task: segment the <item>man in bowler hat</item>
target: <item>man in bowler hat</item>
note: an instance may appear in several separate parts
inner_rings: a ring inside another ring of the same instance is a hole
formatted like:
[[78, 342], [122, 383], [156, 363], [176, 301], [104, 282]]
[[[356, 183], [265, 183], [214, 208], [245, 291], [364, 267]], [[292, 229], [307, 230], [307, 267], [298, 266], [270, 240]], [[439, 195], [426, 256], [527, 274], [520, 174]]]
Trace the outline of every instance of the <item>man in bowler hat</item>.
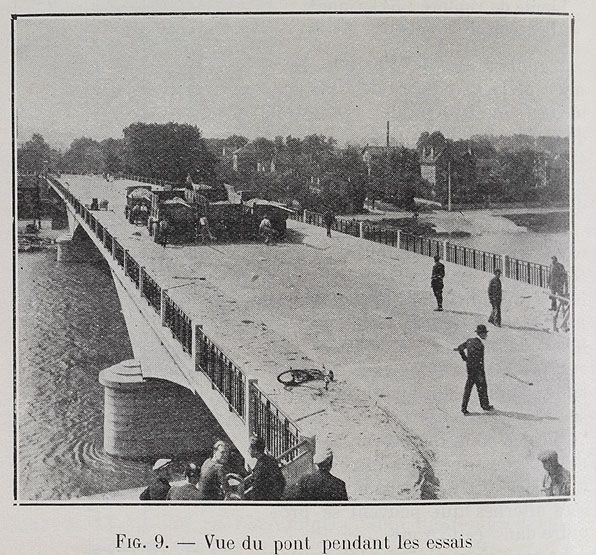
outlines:
[[476, 327], [477, 337], [469, 338], [455, 349], [459, 352], [462, 358], [466, 363], [467, 371], [467, 380], [465, 385], [461, 409], [464, 416], [469, 414], [467, 408], [472, 388], [476, 386], [481, 407], [484, 411], [490, 411], [494, 408], [489, 402], [485, 372], [484, 367], [484, 342], [487, 337], [488, 331], [485, 325], [481, 324]]

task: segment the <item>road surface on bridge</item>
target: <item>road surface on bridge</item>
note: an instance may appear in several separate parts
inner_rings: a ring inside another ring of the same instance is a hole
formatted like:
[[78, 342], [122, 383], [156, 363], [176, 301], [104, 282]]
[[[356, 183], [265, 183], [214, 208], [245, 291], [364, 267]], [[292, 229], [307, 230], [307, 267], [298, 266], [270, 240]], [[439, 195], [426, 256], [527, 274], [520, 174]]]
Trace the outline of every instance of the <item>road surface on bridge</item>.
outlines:
[[334, 473], [346, 480], [352, 500], [398, 500], [415, 495], [411, 488], [417, 476], [416, 465], [429, 464], [440, 483], [438, 494], [441, 499], [490, 499], [540, 496], [542, 469], [535, 455], [544, 448], [556, 448], [565, 467], [570, 463], [571, 420], [570, 335], [551, 333], [552, 315], [545, 290], [503, 278], [503, 328], [490, 328], [485, 355], [489, 394], [496, 411], [487, 414], [479, 409], [475, 390], [470, 404], [471, 416], [464, 417], [459, 410], [466, 375], [464, 363], [453, 348], [473, 335], [477, 324], [486, 322], [489, 308], [486, 290], [491, 275], [446, 262], [444, 313], [437, 313], [430, 285], [431, 258], [337, 233], [327, 239], [324, 229], [292, 221], [287, 222], [300, 241], [269, 246], [260, 243], [175, 246], [164, 248], [152, 242], [145, 228], [130, 225], [124, 218], [125, 188], [135, 183], [121, 179], [111, 183], [96, 177], [63, 176], [61, 180], [84, 203], [94, 197], [109, 199], [111, 212], [93, 214], [132, 253], [143, 252], [143, 264], [173, 278], [206, 278], [188, 294], [181, 287], [179, 294], [201, 306], [200, 289], [205, 283], [213, 285], [224, 300], [218, 308], [229, 314], [212, 314], [210, 325], [232, 349], [236, 332], [246, 321], [272, 335], [244, 334], [241, 342], [254, 341], [251, 352], [266, 358], [269, 340], [275, 352], [284, 348], [332, 368], [337, 380], [326, 393], [318, 383], [285, 390], [275, 381], [275, 372], [283, 370], [276, 361], [258, 376], [275, 402], [305, 429], [317, 434], [317, 441], [332, 444], [335, 454]]

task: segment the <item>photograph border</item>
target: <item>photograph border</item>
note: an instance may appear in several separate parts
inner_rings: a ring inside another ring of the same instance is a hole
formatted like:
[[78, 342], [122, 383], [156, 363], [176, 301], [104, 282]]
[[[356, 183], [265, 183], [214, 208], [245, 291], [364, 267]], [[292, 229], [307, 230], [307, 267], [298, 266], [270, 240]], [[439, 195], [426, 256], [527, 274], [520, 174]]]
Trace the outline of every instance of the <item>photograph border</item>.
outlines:
[[[462, 10], [454, 11], [436, 10], [324, 10], [302, 11], [210, 11], [83, 12], [11, 13], [11, 104], [12, 210], [13, 330], [13, 506], [85, 506], [89, 507], [140, 506], [244, 507], [248, 508], [256, 506], [271, 507], [366, 507], [504, 505], [546, 503], [564, 503], [576, 500], [576, 382], [575, 365], [576, 361], [575, 274], [575, 62], [575, 15], [568, 11], [502, 11]], [[569, 142], [570, 152], [570, 202], [569, 206], [570, 218], [571, 302], [571, 334], [570, 338], [571, 386], [571, 448], [570, 452], [572, 483], [571, 496], [561, 497], [463, 500], [377, 501], [311, 502], [281, 501], [277, 502], [225, 501], [186, 502], [182, 504], [165, 501], [161, 502], [127, 502], [59, 500], [30, 501], [19, 499], [18, 492], [18, 343], [17, 313], [18, 309], [17, 280], [17, 218], [16, 201], [17, 195], [15, 83], [15, 26], [18, 19], [53, 18], [179, 16], [318, 16], [360, 15], [365, 16], [504, 16], [563, 17], [569, 21], [569, 47], [570, 51], [569, 68], [570, 90], [570, 132]]]

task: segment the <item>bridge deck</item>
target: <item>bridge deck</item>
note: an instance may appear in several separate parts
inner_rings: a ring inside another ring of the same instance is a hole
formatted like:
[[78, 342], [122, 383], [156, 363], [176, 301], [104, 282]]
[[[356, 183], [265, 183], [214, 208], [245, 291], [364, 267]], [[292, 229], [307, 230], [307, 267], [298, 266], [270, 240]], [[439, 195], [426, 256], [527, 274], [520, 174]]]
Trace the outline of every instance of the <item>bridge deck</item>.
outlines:
[[[123, 180], [108, 183], [96, 177], [64, 176], [61, 180], [80, 201], [89, 203], [92, 197], [108, 198], [112, 212], [93, 212], [99, 222], [150, 272], [169, 285], [188, 283], [167, 293], [198, 323], [202, 323], [223, 351], [252, 377], [259, 378], [259, 387], [306, 432], [316, 433], [318, 442], [329, 440], [336, 453], [335, 472], [346, 480], [351, 498], [369, 500], [405, 498], [416, 477], [415, 461], [428, 460], [441, 483], [440, 497], [453, 499], [539, 496], [542, 470], [535, 454], [543, 448], [558, 448], [563, 465], [569, 466], [570, 422], [570, 336], [550, 333], [551, 322], [544, 290], [504, 279], [503, 329], [491, 328], [485, 353], [490, 399], [498, 410], [491, 414], [479, 414], [474, 396], [469, 409], [478, 414], [464, 418], [459, 411], [465, 375], [463, 363], [452, 349], [472, 334], [477, 324], [486, 322], [488, 274], [446, 263], [445, 312], [436, 314], [429, 281], [431, 258], [335, 233], [330, 240], [324, 230], [293, 221], [288, 224], [303, 236], [302, 243], [270, 246], [257, 243], [163, 248], [152, 241], [145, 228], [133, 226], [124, 220], [125, 188], [135, 183]], [[311, 366], [307, 358], [334, 370], [337, 381], [326, 393], [319, 382], [288, 391], [277, 384], [276, 374], [289, 367]]]

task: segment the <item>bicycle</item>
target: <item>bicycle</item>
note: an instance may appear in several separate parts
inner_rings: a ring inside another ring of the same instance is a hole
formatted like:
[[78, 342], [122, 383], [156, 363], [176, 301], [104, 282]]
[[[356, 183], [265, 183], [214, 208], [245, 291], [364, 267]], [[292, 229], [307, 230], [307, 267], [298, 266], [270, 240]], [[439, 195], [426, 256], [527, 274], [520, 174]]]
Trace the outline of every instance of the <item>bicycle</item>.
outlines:
[[290, 369], [281, 373], [277, 376], [277, 380], [285, 386], [295, 386], [300, 385], [309, 381], [322, 380], [325, 382], [325, 389], [327, 390], [330, 382], [334, 380], [334, 375], [332, 370], [327, 370], [323, 364], [322, 370], [316, 369], [294, 369], [290, 367]]

